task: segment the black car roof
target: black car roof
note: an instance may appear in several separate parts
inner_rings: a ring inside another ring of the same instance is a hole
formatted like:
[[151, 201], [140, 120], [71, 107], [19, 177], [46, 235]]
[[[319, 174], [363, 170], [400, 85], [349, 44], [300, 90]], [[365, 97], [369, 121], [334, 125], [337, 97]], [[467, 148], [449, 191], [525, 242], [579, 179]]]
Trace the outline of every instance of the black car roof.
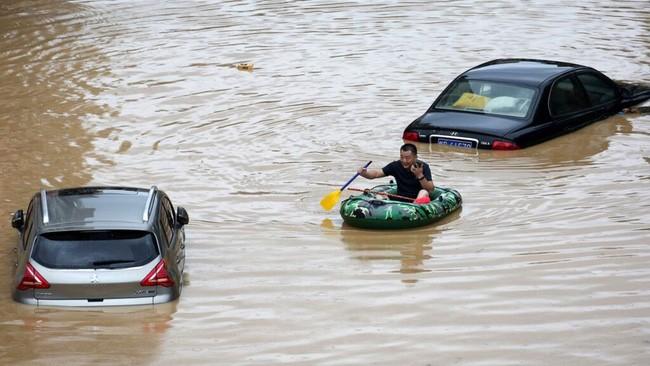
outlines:
[[472, 68], [461, 75], [471, 79], [477, 79], [522, 84], [537, 86], [542, 84], [548, 79], [565, 73], [572, 70], [583, 69], [589, 69], [588, 67], [570, 63], [546, 60], [528, 59], [497, 59], [485, 63]]
[[146, 227], [146, 222], [150, 214], [153, 197], [157, 190], [153, 186], [151, 190], [128, 187], [82, 187], [47, 191], [41, 192], [41, 207], [43, 211], [43, 224], [51, 228], [94, 226], [103, 223], [101, 226], [111, 223], [121, 226], [127, 224]]

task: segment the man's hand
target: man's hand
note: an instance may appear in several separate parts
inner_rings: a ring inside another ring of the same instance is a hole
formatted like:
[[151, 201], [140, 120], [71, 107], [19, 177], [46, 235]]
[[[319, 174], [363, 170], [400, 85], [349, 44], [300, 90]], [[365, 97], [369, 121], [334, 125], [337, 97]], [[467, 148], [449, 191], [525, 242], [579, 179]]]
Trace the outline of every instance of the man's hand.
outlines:
[[423, 177], [423, 167], [422, 163], [418, 161], [411, 165], [410, 171], [415, 175], [415, 177], [419, 179], [419, 178]]
[[367, 169], [368, 168], [362, 167], [358, 169], [357, 172], [359, 175], [365, 178], [367, 176], [363, 175], [366, 173]]

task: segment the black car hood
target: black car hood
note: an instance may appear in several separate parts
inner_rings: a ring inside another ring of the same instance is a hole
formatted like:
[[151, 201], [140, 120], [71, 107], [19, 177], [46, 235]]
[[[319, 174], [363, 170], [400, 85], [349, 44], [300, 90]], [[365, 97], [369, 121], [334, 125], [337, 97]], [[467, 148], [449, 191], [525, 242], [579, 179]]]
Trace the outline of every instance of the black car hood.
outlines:
[[442, 130], [461, 131], [494, 136], [503, 137], [513, 130], [522, 128], [531, 123], [526, 120], [516, 119], [465, 112], [443, 111], [433, 111], [425, 114], [412, 123], [410, 127], [414, 129], [425, 129]]

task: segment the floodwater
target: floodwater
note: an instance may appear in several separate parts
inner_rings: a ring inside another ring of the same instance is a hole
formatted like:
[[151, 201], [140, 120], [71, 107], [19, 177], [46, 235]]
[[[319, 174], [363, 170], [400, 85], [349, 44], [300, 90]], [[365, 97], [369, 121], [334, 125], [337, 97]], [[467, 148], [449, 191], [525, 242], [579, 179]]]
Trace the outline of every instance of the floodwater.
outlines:
[[[407, 231], [371, 232], [344, 226], [336, 210], [325, 212], [318, 206], [321, 197], [340, 186], [369, 159], [376, 168], [398, 157], [402, 129], [422, 112], [457, 74], [479, 63], [499, 57], [549, 58], [594, 66], [616, 80], [650, 82], [650, 8], [647, 1], [444, 1], [305, 1], [107, 1], [17, 0], [0, 2], [0, 364], [37, 365], [140, 364], [311, 365], [648, 365], [650, 354], [650, 115], [622, 114], [524, 151], [475, 153], [419, 144], [420, 157], [431, 164], [436, 184], [457, 188], [465, 198], [462, 210], [432, 226]], [[11, 212], [23, 208], [38, 189], [88, 185], [157, 185], [190, 212], [186, 286], [179, 301], [161, 306], [86, 310], [30, 307], [13, 303], [10, 296], [16, 235], [9, 225]], [[365, 187], [381, 182], [359, 179], [352, 186]], [[253, 63], [253, 70], [237, 70], [236, 63]]]

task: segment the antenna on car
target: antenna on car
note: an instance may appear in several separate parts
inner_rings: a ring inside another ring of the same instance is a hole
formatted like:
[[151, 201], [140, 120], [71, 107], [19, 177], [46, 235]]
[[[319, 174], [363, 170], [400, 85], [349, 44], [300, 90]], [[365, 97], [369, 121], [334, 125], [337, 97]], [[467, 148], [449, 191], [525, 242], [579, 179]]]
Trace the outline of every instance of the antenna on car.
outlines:
[[43, 224], [48, 224], [49, 222], [49, 218], [47, 202], [47, 198], [46, 191], [42, 189], [40, 193], [41, 197], [42, 206], [43, 220]]
[[151, 205], [153, 201], [153, 197], [156, 191], [157, 191], [157, 187], [156, 186], [152, 186], [149, 191], [143, 214], [143, 222], [147, 222], [149, 218], [149, 213], [151, 209]]

